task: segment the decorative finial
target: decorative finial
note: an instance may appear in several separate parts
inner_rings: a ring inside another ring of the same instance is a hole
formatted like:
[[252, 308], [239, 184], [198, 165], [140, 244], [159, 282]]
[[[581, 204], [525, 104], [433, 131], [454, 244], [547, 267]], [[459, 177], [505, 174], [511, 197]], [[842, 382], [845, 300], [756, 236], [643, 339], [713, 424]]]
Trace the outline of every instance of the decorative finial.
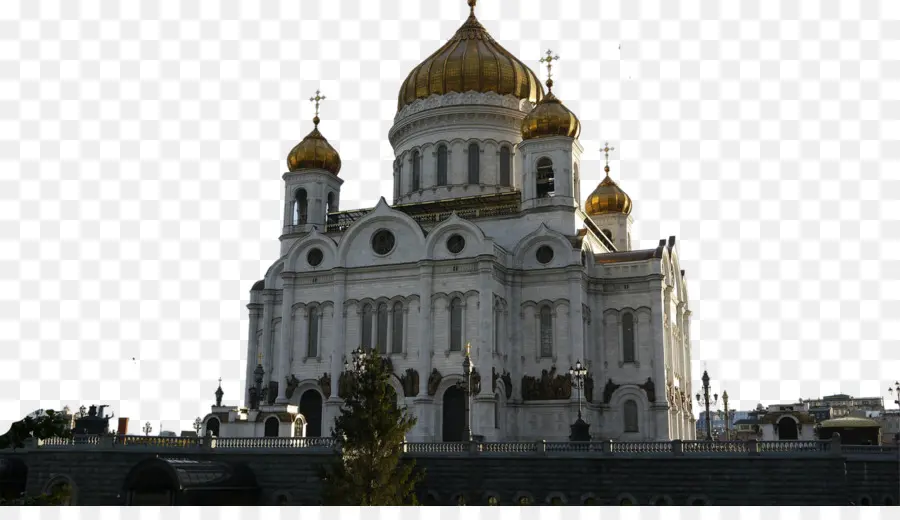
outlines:
[[470, 15], [473, 16], [474, 16], [474, 12], [476, 4], [477, 4], [477, 0], [468, 0], [468, 4], [470, 7]]
[[261, 350], [260, 350], [258, 354], [258, 364], [261, 365], [262, 363], [263, 358], [263, 354]]
[[606, 164], [604, 169], [608, 177], [610, 171], [609, 164], [609, 152], [613, 151], [616, 149], [610, 147], [608, 142], [606, 143], [605, 144], [605, 148], [601, 151], [605, 152], [606, 160]]
[[320, 121], [319, 117], [319, 113], [320, 101], [325, 100], [326, 96], [320, 96], [320, 90], [317, 89], [315, 97], [310, 98], [310, 102], [315, 102], [315, 110], [316, 108], [315, 116], [313, 121], [316, 128]]
[[470, 356], [470, 351], [471, 347], [470, 343], [467, 342], [465, 349], [466, 349], [466, 356]]
[[548, 71], [548, 78], [546, 84], [551, 92], [552, 90], [553, 83], [552, 76], [552, 63], [561, 59], [558, 55], [554, 56], [552, 50], [548, 50], [545, 57], [540, 60], [541, 63], [546, 63]]
[[221, 377], [217, 379], [219, 380], [218, 381], [219, 387], [221, 387], [221, 383], [222, 379]]

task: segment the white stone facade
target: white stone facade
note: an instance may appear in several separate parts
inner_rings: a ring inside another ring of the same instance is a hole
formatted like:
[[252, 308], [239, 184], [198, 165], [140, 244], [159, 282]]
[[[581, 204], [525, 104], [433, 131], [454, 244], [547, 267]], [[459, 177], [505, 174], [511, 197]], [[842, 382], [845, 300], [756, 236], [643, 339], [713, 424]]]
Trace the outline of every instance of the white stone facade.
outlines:
[[[583, 149], [577, 138], [558, 136], [522, 140], [521, 123], [534, 105], [511, 95], [471, 92], [436, 95], [413, 102], [400, 111], [388, 136], [395, 150], [393, 204], [382, 198], [374, 209], [338, 212], [342, 180], [324, 169], [287, 172], [281, 256], [251, 291], [245, 405], [260, 361], [265, 389], [271, 381], [279, 383], [277, 400], [262, 411], [216, 407], [207, 422], [215, 415], [220, 436], [266, 436], [265, 420], [278, 417], [277, 435], [327, 435], [341, 404], [338, 385], [346, 359], [358, 346], [377, 348], [392, 361], [398, 398], [419, 419], [409, 441], [457, 440], [462, 431], [464, 414], [456, 385], [462, 378], [464, 344], [471, 344], [472, 360], [481, 380], [480, 393], [472, 399], [472, 433], [491, 441], [566, 440], [579, 409], [579, 393], [562, 377], [550, 384], [528, 383], [522, 377], [554, 379], [580, 360], [590, 369], [592, 399], [582, 399], [583, 414], [595, 439], [636, 440], [692, 439], [695, 435], [691, 410], [690, 315], [687, 292], [673, 236], [652, 249], [633, 251], [629, 214], [585, 215], [579, 165]], [[538, 162], [552, 166], [553, 192], [538, 186]]]

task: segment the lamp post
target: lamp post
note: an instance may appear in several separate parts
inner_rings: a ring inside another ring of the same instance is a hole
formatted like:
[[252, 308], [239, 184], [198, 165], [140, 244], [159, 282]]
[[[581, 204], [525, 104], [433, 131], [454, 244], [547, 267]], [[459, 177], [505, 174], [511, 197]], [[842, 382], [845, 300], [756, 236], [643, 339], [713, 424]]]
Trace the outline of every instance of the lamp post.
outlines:
[[149, 436], [149, 434], [153, 429], [151, 424], [148, 420], [143, 428], [143, 432], [145, 433], [145, 436]]
[[344, 367], [346, 372], [356, 375], [362, 374], [365, 370], [365, 362], [368, 356], [366, 350], [360, 347], [351, 352], [351, 357], [349, 360], [345, 359]]
[[572, 384], [578, 392], [578, 413], [576, 421], [571, 427], [570, 441], [577, 442], [589, 442], [591, 438], [589, 431], [591, 426], [585, 422], [582, 416], [582, 392], [584, 385], [584, 381], [588, 374], [587, 368], [578, 360], [574, 366], [569, 368], [569, 374], [571, 378]]
[[197, 417], [196, 417], [193, 423], [193, 427], [199, 438], [199, 433], [202, 428], [202, 420], [199, 416]]
[[465, 356], [463, 362], [463, 372], [465, 380], [465, 384], [457, 383], [457, 387], [461, 389], [466, 394], [465, 407], [464, 425], [463, 432], [463, 441], [467, 442], [471, 442], [473, 437], [471, 427], [471, 400], [472, 394], [471, 381], [471, 377], [474, 366], [472, 362], [470, 353], [471, 345], [467, 343], [465, 349]]
[[727, 392], [728, 391], [723, 391], [722, 398], [724, 410], [724, 417], [725, 441], [730, 440], [730, 420], [734, 414], [734, 410], [729, 410], [728, 403], [729, 398]]
[[895, 381], [894, 387], [889, 387], [889, 393], [897, 398], [893, 402], [898, 405], [898, 408], [900, 408], [900, 381]]
[[703, 389], [703, 393], [697, 393], [696, 398], [700, 406], [705, 406], [706, 432], [706, 441], [712, 441], [711, 426], [710, 406], [715, 404], [718, 400], [718, 394], [713, 394], [712, 400], [710, 397], [710, 389], [709, 384], [710, 378], [707, 371], [705, 370], [702, 377]]

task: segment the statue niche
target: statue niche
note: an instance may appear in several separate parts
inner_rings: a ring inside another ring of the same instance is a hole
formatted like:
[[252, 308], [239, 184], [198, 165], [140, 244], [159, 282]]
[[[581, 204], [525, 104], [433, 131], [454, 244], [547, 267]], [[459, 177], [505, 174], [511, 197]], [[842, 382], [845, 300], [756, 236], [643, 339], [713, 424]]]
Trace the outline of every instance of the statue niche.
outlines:
[[326, 398], [331, 396], [331, 377], [329, 373], [323, 373], [323, 375], [318, 379], [318, 383], [321, 390]]
[[648, 402], [652, 404], [656, 402], [655, 384], [649, 376], [646, 382], [640, 386], [645, 392], [648, 398]]
[[299, 385], [299, 381], [294, 374], [285, 377], [286, 383], [285, 397], [290, 399]]
[[419, 376], [417, 371], [411, 368], [408, 368], [403, 376], [399, 377], [404, 393], [406, 397], [414, 397], [418, 395], [419, 389]]
[[278, 385], [279, 385], [277, 381], [270, 381], [268, 387], [268, 391], [266, 395], [266, 401], [269, 406], [274, 405], [278, 395]]
[[439, 385], [443, 377], [437, 369], [433, 369], [428, 381], [428, 395], [432, 397], [436, 394]]
[[522, 401], [557, 400], [570, 399], [572, 394], [572, 385], [571, 378], [568, 374], [564, 375], [558, 374], [555, 365], [548, 371], [543, 369], [540, 379], [530, 376], [523, 376], [522, 381]]

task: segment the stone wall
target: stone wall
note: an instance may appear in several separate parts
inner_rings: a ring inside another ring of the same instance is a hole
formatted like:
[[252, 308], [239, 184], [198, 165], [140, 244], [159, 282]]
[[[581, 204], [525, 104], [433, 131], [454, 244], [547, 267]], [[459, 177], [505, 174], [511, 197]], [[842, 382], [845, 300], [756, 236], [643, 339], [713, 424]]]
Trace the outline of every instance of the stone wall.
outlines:
[[[468, 505], [486, 504], [491, 496], [501, 505], [515, 505], [523, 495], [536, 505], [560, 502], [578, 506], [590, 497], [596, 505], [619, 505], [624, 498], [637, 505], [669, 504], [690, 505], [696, 501], [716, 505], [846, 505], [850, 503], [881, 505], [888, 499], [897, 505], [900, 486], [897, 457], [791, 453], [758, 455], [738, 454], [689, 455], [655, 454], [616, 455], [600, 457], [566, 454], [495, 454], [443, 453], [416, 455], [417, 465], [427, 472], [419, 493], [424, 503], [456, 504], [461, 494]], [[133, 466], [146, 458], [160, 456], [176, 458], [247, 463], [255, 472], [264, 503], [275, 504], [282, 494], [290, 505], [314, 505], [320, 497], [319, 466], [329, 461], [328, 451], [301, 451], [278, 449], [222, 450], [147, 448], [121, 449], [44, 448], [0, 454], [4, 457], [21, 457], [28, 466], [27, 494], [40, 494], [53, 479], [68, 478], [74, 485], [78, 505], [123, 505], [122, 483]]]

